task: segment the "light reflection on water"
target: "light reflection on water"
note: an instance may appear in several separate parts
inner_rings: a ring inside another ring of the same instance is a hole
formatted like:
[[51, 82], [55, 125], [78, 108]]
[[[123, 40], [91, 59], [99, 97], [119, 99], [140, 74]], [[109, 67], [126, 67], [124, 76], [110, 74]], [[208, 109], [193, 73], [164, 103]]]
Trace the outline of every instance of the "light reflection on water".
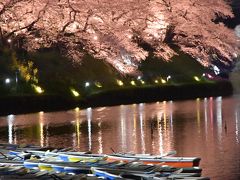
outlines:
[[213, 179], [240, 179], [240, 150], [239, 146], [240, 110], [240, 102], [238, 97], [226, 98], [218, 97], [216, 98], [208, 98], [184, 101], [168, 101], [145, 104], [122, 105], [120, 106], [82, 109], [77, 108], [67, 111], [46, 113], [42, 112], [22, 115], [11, 115], [4, 117], [0, 117], [0, 142], [17, 143], [30, 143], [43, 146], [66, 147], [72, 147], [80, 151], [91, 151], [96, 153], [127, 152], [143, 153], [162, 154], [172, 150], [176, 150], [178, 156], [197, 156], [202, 158], [201, 165], [203, 169], [203, 175], [209, 176]]

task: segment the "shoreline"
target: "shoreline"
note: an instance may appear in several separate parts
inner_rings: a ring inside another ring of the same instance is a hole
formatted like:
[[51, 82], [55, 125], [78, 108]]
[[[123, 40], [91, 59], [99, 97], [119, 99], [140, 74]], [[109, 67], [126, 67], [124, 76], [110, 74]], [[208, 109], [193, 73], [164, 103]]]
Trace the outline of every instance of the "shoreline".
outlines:
[[202, 83], [194, 84], [174, 85], [152, 86], [141, 88], [142, 87], [128, 88], [122, 88], [114, 90], [110, 90], [92, 94], [88, 96], [83, 99], [79, 99], [73, 98], [57, 95], [36, 95], [14, 96], [10, 96], [0, 97], [0, 116], [3, 116], [11, 114], [20, 114], [33, 113], [41, 111], [49, 112], [54, 111], [62, 111], [72, 109], [76, 107], [83, 108], [91, 107], [110, 106], [125, 104], [142, 103], [157, 102], [155, 101], [175, 100], [173, 101], [209, 97], [213, 97], [222, 96], [224, 97], [233, 95], [233, 87], [230, 81], [219, 81], [212, 83]]

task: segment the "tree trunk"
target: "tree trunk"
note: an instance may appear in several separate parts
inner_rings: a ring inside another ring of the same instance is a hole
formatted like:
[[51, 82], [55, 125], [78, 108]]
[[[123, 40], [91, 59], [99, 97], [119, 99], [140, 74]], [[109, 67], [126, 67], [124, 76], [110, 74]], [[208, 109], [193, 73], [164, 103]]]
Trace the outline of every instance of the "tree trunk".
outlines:
[[2, 30], [0, 26], [0, 47], [3, 47], [4, 45], [4, 40]]

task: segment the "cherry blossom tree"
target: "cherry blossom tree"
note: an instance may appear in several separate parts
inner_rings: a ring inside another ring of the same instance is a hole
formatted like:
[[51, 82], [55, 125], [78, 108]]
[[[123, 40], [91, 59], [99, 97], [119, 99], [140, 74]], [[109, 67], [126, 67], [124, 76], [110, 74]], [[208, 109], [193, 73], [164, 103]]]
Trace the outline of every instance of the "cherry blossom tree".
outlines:
[[190, 55], [205, 66], [211, 65], [213, 60], [218, 60], [225, 64], [230, 64], [233, 59], [239, 53], [239, 49], [235, 35], [233, 30], [227, 28], [217, 19], [224, 18], [233, 17], [231, 8], [226, 0], [132, 0], [27, 0], [0, 0], [0, 30], [1, 44], [5, 46], [8, 42], [15, 48], [23, 48], [29, 51], [33, 51], [43, 48], [58, 48], [62, 54], [76, 62], [80, 62], [84, 54], [88, 53], [92, 55], [97, 59], [101, 59], [110, 64], [121, 73], [136, 73], [138, 65], [151, 53], [160, 58], [169, 61], [180, 50]]

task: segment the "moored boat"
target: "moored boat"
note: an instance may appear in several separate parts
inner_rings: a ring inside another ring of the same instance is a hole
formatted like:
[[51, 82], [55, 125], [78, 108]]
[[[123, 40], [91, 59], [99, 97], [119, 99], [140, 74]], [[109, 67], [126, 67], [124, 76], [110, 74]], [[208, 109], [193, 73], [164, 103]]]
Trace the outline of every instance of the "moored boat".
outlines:
[[147, 172], [137, 171], [126, 170], [118, 169], [114, 170], [112, 169], [108, 169], [96, 167], [92, 167], [91, 169], [93, 174], [99, 177], [101, 177], [105, 179], [113, 180], [121, 178], [140, 180], [144, 179], [148, 180], [153, 179], [163, 180], [178, 179], [184, 179], [186, 178], [194, 180], [201, 179], [205, 179], [200, 177], [201, 175], [202, 174], [194, 173], [183, 173], [179, 170], [175, 172], [169, 173], [162, 173], [151, 171]]
[[131, 154], [124, 154], [116, 153], [107, 156], [107, 161], [112, 162], [110, 161], [115, 161], [117, 160], [126, 162], [135, 161], [143, 162], [145, 164], [156, 164], [167, 165], [173, 167], [195, 167], [199, 166], [201, 158], [197, 157], [179, 157], [161, 156], [147, 156]]

